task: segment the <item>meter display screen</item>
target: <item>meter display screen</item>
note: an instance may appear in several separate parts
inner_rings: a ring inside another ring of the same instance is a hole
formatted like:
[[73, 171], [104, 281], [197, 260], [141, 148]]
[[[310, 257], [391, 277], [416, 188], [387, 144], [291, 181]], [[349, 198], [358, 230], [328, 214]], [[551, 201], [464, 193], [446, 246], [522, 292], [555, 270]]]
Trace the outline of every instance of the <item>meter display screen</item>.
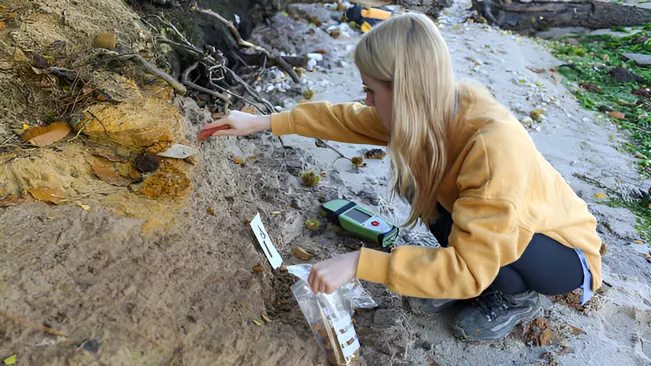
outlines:
[[353, 209], [346, 213], [346, 217], [347, 216], [356, 221], [363, 224], [365, 222], [372, 217], [372, 216], [365, 213], [359, 210], [355, 209]]

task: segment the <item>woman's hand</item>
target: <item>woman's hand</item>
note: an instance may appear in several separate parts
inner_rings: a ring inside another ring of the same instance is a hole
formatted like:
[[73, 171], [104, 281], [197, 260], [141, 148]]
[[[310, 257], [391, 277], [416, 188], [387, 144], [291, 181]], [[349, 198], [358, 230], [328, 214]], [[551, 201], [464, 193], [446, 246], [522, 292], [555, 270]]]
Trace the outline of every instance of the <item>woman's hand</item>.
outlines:
[[271, 127], [271, 116], [257, 115], [236, 111], [231, 111], [226, 117], [211, 123], [206, 124], [201, 131], [204, 132], [209, 131], [218, 127], [224, 127], [209, 134], [211, 136], [245, 136], [257, 132], [270, 129]]
[[360, 251], [354, 252], [338, 256], [318, 263], [313, 266], [307, 282], [316, 295], [320, 292], [330, 294], [355, 277], [360, 254]]

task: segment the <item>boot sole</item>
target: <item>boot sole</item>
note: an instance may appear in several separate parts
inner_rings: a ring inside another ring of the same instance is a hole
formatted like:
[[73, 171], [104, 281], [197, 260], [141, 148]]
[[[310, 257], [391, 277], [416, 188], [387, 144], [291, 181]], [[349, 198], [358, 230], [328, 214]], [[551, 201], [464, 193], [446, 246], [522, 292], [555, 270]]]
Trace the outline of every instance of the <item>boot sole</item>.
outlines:
[[[491, 341], [503, 339], [511, 333], [511, 331], [501, 336], [496, 335], [491, 337], [483, 337], [471, 336], [465, 333], [465, 331], [459, 327], [453, 324], [452, 331], [454, 336], [460, 339], [467, 341]], [[542, 306], [539, 295], [533, 308], [528, 314], [516, 321], [511, 328], [512, 329], [519, 324], [523, 323], [527, 323], [535, 319], [538, 314], [542, 308]]]

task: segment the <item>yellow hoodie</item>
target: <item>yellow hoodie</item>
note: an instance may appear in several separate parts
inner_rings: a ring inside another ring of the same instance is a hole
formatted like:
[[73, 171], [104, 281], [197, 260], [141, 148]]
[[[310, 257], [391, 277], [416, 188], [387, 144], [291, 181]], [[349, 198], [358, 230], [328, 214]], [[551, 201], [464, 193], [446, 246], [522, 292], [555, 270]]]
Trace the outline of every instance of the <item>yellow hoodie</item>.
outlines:
[[[362, 248], [357, 269], [357, 277], [363, 280], [385, 284], [390, 290], [403, 295], [427, 298], [464, 299], [476, 297], [493, 282], [500, 268], [518, 260], [535, 233], [544, 234], [566, 246], [584, 251], [592, 276], [592, 290], [596, 291], [601, 285], [601, 240], [596, 231], [596, 219], [559, 173], [545, 159], [536, 148], [532, 139], [521, 123], [482, 86], [459, 83], [459, 109], [452, 124], [449, 142], [449, 170], [440, 187], [437, 199], [446, 210], [452, 213], [453, 222], [448, 248], [428, 248], [417, 246], [401, 246], [388, 253]], [[274, 135], [292, 134], [351, 143], [387, 145], [389, 136], [374, 109], [357, 103], [332, 104], [325, 102], [299, 104], [294, 110], [273, 115], [271, 121]]]

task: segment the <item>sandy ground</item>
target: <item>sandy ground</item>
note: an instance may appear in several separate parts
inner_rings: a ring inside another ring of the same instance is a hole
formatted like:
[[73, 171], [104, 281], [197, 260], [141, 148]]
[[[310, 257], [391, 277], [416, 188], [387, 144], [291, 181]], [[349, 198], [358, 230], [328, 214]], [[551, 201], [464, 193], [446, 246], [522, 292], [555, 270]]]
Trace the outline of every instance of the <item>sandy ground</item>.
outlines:
[[[192, 179], [193, 190], [186, 205], [171, 214], [177, 218], [176, 226], [143, 233], [144, 220], [119, 214], [88, 198], [88, 212], [75, 205], [51, 206], [40, 202], [0, 209], [0, 250], [3, 254], [0, 258], [0, 311], [66, 333], [60, 338], [0, 317], [0, 359], [16, 353], [19, 365], [324, 365], [325, 361], [288, 287], [296, 280], [285, 272], [271, 270], [244, 219], [259, 213], [286, 264], [301, 262], [289, 253], [298, 246], [315, 251], [313, 262], [361, 247], [361, 242], [325, 225], [315, 233], [304, 229], [304, 220], [317, 216], [320, 201], [344, 196], [398, 221], [405, 216], [406, 206], [385, 200], [389, 161], [369, 160], [367, 168], [355, 169], [326, 149], [316, 148], [313, 140], [292, 135], [283, 141], [295, 149], [286, 150], [268, 133], [246, 138], [210, 139], [202, 145]], [[462, 365], [601, 364], [624, 365], [651, 364], [651, 267], [639, 253], [634, 216], [624, 209], [612, 209], [593, 196], [602, 191], [573, 176], [577, 172], [613, 186], [618, 178], [628, 184], [644, 186], [635, 173], [633, 158], [615, 149], [622, 138], [613, 125], [580, 108], [568, 90], [548, 71], [537, 73], [528, 69], [548, 69], [560, 63], [535, 42], [477, 25], [457, 25], [467, 3], [458, 3], [441, 22], [459, 77], [471, 77], [487, 83], [498, 98], [524, 119], [533, 108], [543, 107], [546, 118], [530, 130], [540, 150], [587, 201], [600, 223], [600, 233], [610, 249], [604, 260], [604, 291], [581, 310], [571, 298], [549, 300], [542, 318], [553, 335], [548, 346], [533, 345], [530, 325], [520, 327], [504, 341], [470, 344], [456, 340], [448, 329], [455, 310], [431, 316], [414, 313], [403, 298], [378, 285], [364, 284], [379, 305], [377, 309], [360, 311], [356, 318], [363, 365]], [[308, 73], [318, 100], [339, 102], [362, 99], [361, 84], [351, 61], [346, 57], [327, 73]], [[187, 139], [194, 142], [200, 126], [209, 121], [208, 114], [186, 100], [176, 100], [188, 123]], [[295, 166], [327, 172], [323, 181], [316, 189], [303, 188], [295, 174]], [[431, 244], [435, 243], [422, 227], [401, 236], [400, 243]], [[332, 143], [349, 157], [371, 147]], [[335, 40], [330, 46], [345, 55], [356, 39]], [[263, 314], [273, 321], [265, 324]]]

